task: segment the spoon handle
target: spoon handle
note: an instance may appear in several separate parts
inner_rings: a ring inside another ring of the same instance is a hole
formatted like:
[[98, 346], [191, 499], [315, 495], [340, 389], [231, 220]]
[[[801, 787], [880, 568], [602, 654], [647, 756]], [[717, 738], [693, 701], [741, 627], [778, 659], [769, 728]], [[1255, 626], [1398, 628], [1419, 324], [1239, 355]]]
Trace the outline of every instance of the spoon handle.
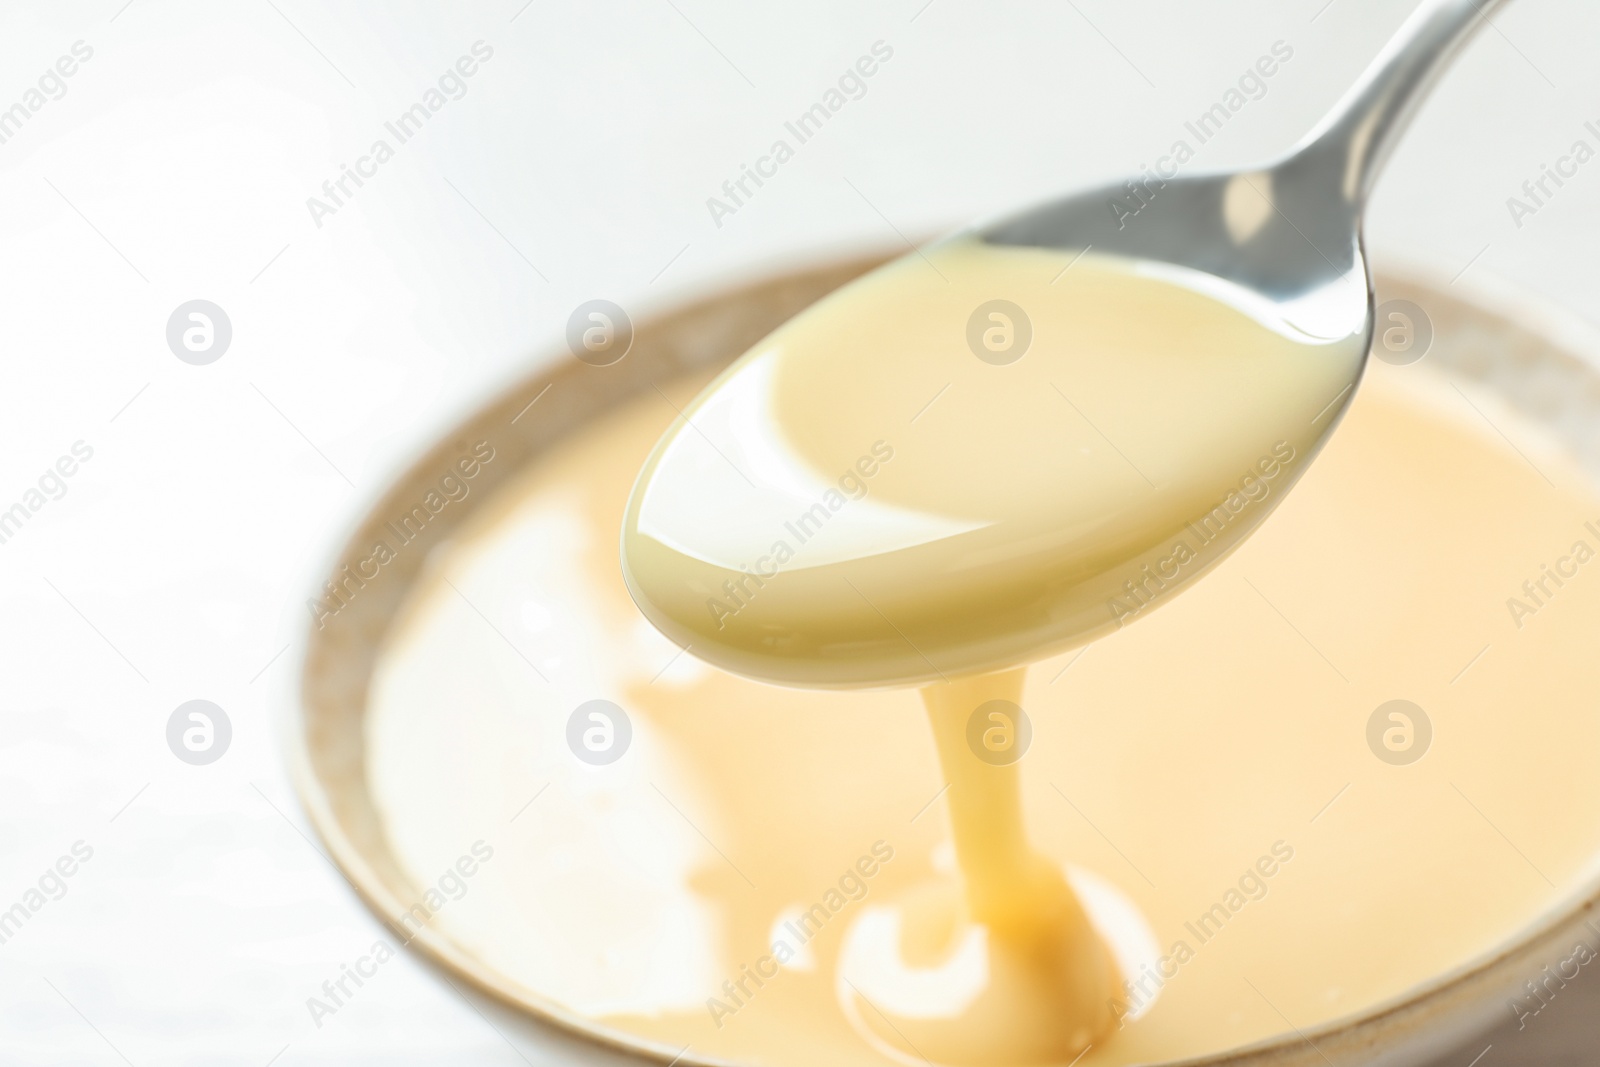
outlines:
[[1302, 142], [1293, 155], [1318, 158], [1323, 165], [1331, 165], [1341, 177], [1340, 190], [1345, 200], [1360, 211], [1383, 164], [1436, 80], [1462, 46], [1504, 0], [1423, 0], [1349, 91]]

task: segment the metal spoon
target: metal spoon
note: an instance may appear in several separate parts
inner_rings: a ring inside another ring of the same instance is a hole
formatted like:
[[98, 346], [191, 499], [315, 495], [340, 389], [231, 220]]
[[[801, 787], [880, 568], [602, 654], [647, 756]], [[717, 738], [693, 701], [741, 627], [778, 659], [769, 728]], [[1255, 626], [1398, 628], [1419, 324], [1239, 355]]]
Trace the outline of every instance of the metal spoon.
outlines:
[[[1077, 193], [978, 228], [977, 233], [990, 243], [1100, 252], [1165, 262], [1224, 279], [1281, 307], [1290, 321], [1314, 322], [1322, 336], [1364, 331], [1370, 339], [1373, 313], [1370, 278], [1362, 246], [1362, 215], [1375, 180], [1432, 85], [1501, 0], [1424, 0], [1330, 113], [1281, 160], [1252, 170], [1164, 178], [1160, 175]], [[1250, 209], [1264, 198], [1272, 208], [1256, 225], [1249, 224]]]
[[[780, 684], [827, 688], [916, 685], [1013, 667], [1110, 633], [1202, 575], [1240, 544], [1278, 504], [1327, 438], [1359, 381], [1373, 331], [1374, 305], [1360, 222], [1375, 176], [1437, 75], [1494, 4], [1486, 0], [1425, 0], [1328, 118], [1280, 162], [1256, 169], [1196, 176], [1162, 175], [1090, 190], [970, 230], [873, 272], [804, 312], [748, 352], [685, 410], [646, 463], [623, 518], [623, 575], [640, 610], [669, 638], [724, 669]], [[980, 346], [1033, 336], [1032, 313], [1041, 341], [999, 355]], [[945, 393], [950, 396], [919, 426], [910, 411]]]

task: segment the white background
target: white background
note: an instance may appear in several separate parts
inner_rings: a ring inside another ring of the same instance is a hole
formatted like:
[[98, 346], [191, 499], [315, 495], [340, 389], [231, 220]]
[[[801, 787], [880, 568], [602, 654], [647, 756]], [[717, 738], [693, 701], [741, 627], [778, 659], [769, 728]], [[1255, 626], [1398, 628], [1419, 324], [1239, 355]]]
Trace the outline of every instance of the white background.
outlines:
[[[577, 303], [604, 295], [640, 315], [726, 280], [851, 248], [880, 248], [1150, 162], [1280, 38], [1295, 56], [1197, 158], [1196, 168], [1249, 162], [1287, 148], [1352, 80], [1413, 5], [1405, 0], [1146, 0], [740, 3], [732, 0], [344, 4], [103, 0], [5, 5], [0, 12], [0, 109], [10, 106], [79, 39], [95, 54], [0, 151], [0, 511], [14, 503], [79, 439], [94, 456], [0, 552], [0, 910], [79, 839], [95, 849], [68, 889], [0, 948], [0, 1061], [7, 1063], [545, 1063], [552, 1045], [511, 1015], [465, 1000], [409, 954], [387, 965], [336, 1018], [313, 1026], [304, 1001], [384, 932], [309, 842], [278, 745], [293, 665], [283, 651], [305, 621], [306, 580], [389, 476], [436, 432], [552, 346]], [[1580, 0], [1523, 0], [1505, 7], [1443, 83], [1388, 170], [1369, 217], [1373, 244], [1439, 270], [1497, 275], [1600, 321], [1600, 161], [1592, 162], [1519, 230], [1504, 202], [1600, 118], [1600, 8]], [[745, 207], [716, 227], [704, 203], [880, 39], [895, 56]], [[495, 50], [467, 87], [319, 229], [305, 205], [480, 38]], [[215, 700], [233, 719], [233, 746], [218, 764], [191, 768], [167, 750], [165, 721], [181, 701]], [[193, 297], [221, 304], [233, 323], [232, 347], [209, 367], [180, 363], [164, 341], [168, 315]], [[1600, 995], [1588, 973], [1523, 1032], [1500, 1033], [1481, 1065], [1529, 1062]], [[1467, 1064], [1490, 1038], [1444, 1062]]]

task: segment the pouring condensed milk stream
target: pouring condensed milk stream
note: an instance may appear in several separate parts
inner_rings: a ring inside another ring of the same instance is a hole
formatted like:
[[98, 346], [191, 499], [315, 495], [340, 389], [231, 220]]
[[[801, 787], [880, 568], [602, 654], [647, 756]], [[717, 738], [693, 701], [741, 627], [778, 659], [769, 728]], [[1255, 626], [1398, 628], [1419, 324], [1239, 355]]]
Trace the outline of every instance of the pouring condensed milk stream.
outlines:
[[1192, 177], [1161, 174], [1081, 193], [976, 228], [895, 261], [825, 298], [751, 348], [689, 405], [649, 456], [630, 497], [622, 532], [623, 577], [639, 609], [667, 636], [713, 666], [776, 685], [828, 689], [921, 686], [936, 744], [964, 892], [959, 900], [933, 887], [902, 902], [898, 953], [931, 961], [960, 947], [974, 952], [982, 987], [940, 1008], [938, 991], [908, 990], [862, 1020], [905, 1055], [949, 1063], [1067, 1063], [1116, 1027], [1120, 968], [1061, 870], [1029, 847], [1019, 804], [1019, 765], [1005, 753], [1025, 743], [1026, 715], [1018, 706], [1026, 664], [1094, 640], [1157, 608], [1227, 556], [1284, 498], [1338, 422], [1362, 374], [1374, 318], [1359, 221], [1375, 176], [1429, 86], [1493, 3], [1426, 0], [1326, 120], [1281, 162], [1253, 171]]

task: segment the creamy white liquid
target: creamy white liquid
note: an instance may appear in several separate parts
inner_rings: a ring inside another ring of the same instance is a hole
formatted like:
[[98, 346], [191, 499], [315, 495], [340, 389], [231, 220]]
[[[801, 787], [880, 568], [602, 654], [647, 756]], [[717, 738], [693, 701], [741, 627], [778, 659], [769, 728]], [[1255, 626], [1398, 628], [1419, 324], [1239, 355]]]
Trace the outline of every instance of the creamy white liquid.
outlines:
[[[1268, 524], [1183, 597], [1090, 647], [1035, 664], [1020, 694], [1035, 729], [1016, 781], [1031, 848], [1063, 868], [1107, 941], [1118, 939], [1095, 884], [1114, 886], [1153, 929], [1157, 951], [1124, 970], [1125, 1024], [1083, 1056], [1079, 1067], [1109, 1067], [1206, 1055], [1329, 1023], [1388, 1002], [1492, 952], [1591, 877], [1600, 828], [1600, 780], [1590, 766], [1600, 735], [1591, 695], [1599, 691], [1600, 561], [1575, 564], [1577, 542], [1600, 550], [1600, 497], [1543, 430], [1464, 382], [1467, 397], [1557, 484], [1554, 489], [1426, 362], [1403, 369], [1376, 363], [1324, 453]], [[394, 853], [417, 887], [417, 900], [481, 838], [495, 854], [430, 921], [514, 990], [573, 1021], [699, 1060], [869, 1067], [901, 1062], [879, 1019], [838, 986], [848, 951], [876, 940], [920, 900], [964, 898], [923, 701], [910, 690], [817, 693], [760, 684], [704, 666], [641, 621], [618, 572], [614, 540], [638, 465], [705, 382], [683, 381], [626, 404], [554, 449], [440, 550], [379, 655], [366, 723], [368, 780]], [[617, 701], [633, 720], [632, 748], [605, 768], [580, 764], [564, 741], [572, 709], [596, 697]], [[1416, 702], [1432, 720], [1432, 747], [1409, 767], [1380, 762], [1365, 740], [1376, 707], [1398, 697]], [[956, 1012], [976, 988], [973, 957], [911, 946], [879, 986], [935, 984]], [[782, 941], [798, 953], [737, 1006], [724, 990]], [[832, 891], [843, 906], [803, 945], [784, 926]], [[1531, 579], [1547, 582], [1536, 613], [1514, 620], [1506, 605]], [[1578, 571], [1558, 588], [1542, 575], [1557, 564]], [[878, 985], [862, 990], [893, 1014]], [[737, 1009], [714, 1019], [711, 1000]]]

